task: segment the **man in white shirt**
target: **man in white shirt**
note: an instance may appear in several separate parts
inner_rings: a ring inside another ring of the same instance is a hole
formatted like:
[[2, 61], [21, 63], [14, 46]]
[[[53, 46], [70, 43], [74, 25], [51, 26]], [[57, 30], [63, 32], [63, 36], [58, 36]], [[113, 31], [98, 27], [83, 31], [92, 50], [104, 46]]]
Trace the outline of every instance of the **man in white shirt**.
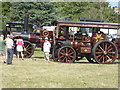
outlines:
[[14, 43], [12, 39], [12, 36], [9, 36], [9, 38], [6, 42], [7, 50], [7, 62], [5, 63], [10, 64], [12, 64], [13, 54], [13, 50], [14, 44], [13, 46]]
[[49, 54], [51, 46], [51, 43], [49, 42], [47, 37], [46, 36], [45, 41], [43, 45], [44, 57], [45, 60], [48, 61], [49, 61]]

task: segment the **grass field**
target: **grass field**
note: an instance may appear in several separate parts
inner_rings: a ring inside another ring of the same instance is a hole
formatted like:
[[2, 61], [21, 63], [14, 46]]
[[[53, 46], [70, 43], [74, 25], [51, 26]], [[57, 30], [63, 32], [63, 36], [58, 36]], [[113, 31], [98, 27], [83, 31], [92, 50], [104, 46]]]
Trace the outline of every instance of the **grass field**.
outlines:
[[[0, 77], [1, 82], [0, 87], [5, 88], [118, 88], [118, 65], [119, 61], [117, 59], [115, 64], [104, 65], [100, 64], [92, 64], [85, 60], [84, 59], [78, 62], [72, 63], [63, 63], [53, 62], [47, 63], [45, 62], [43, 57], [43, 53], [37, 49], [32, 57], [32, 58], [23, 60], [19, 59], [21, 60], [17, 59], [14, 55], [13, 64], [14, 65], [7, 65], [2, 62], [1, 64]], [[37, 60], [32, 60], [33, 58], [36, 59]]]

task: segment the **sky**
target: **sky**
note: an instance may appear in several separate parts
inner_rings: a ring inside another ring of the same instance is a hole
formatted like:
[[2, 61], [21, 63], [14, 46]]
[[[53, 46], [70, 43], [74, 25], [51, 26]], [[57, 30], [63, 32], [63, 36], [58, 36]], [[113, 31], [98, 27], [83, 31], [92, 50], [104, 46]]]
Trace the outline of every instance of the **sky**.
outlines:
[[106, 1], [110, 3], [109, 4], [113, 7], [116, 7], [114, 6], [120, 7], [120, 0], [108, 0]]

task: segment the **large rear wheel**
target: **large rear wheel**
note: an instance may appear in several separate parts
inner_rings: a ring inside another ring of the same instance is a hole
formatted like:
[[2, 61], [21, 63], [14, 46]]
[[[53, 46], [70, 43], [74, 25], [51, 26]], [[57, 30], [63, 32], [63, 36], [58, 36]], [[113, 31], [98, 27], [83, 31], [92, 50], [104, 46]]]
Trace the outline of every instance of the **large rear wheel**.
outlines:
[[94, 58], [98, 63], [103, 64], [109, 64], [114, 62], [117, 57], [117, 49], [115, 45], [113, 45], [115, 44], [109, 41], [103, 40], [105, 41], [101, 41], [96, 44], [93, 49], [93, 52]]

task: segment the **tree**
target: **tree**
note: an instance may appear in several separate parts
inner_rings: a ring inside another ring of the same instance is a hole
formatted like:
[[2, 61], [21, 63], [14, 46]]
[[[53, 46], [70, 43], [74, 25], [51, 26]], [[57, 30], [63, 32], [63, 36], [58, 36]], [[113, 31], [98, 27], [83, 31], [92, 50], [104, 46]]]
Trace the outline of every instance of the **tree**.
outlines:
[[11, 20], [10, 15], [11, 9], [11, 5], [13, 5], [9, 2], [1, 2], [2, 6], [1, 8], [2, 12], [1, 16], [2, 20], [2, 28], [5, 29], [6, 23], [7, 22]]
[[23, 22], [24, 20], [24, 16], [25, 12], [28, 12], [30, 14], [29, 21], [31, 23], [39, 25], [49, 25], [51, 21], [56, 19], [59, 20], [66, 20], [64, 19], [69, 18], [69, 20], [78, 21], [81, 19], [79, 18], [85, 18], [98, 19], [102, 19], [106, 22], [119, 22], [118, 17], [118, 16], [114, 11], [114, 9], [110, 7], [108, 2], [2, 2], [2, 18], [3, 26], [5, 27], [6, 22], [11, 21], [19, 21]]
[[41, 23], [41, 25], [48, 24], [49, 24], [51, 20], [55, 19], [55, 15], [56, 17], [55, 12], [55, 8], [53, 3], [47, 2], [43, 3], [45, 2], [36, 2], [38, 3], [32, 2], [23, 2], [25, 3], [21, 2], [14, 2], [12, 7], [13, 7], [12, 13], [15, 15], [12, 17], [12, 20], [17, 21], [23, 21], [24, 17], [24, 13], [27, 12], [30, 14], [30, 18], [29, 20], [31, 23], [40, 25]]
[[61, 13], [61, 16], [66, 17], [71, 17], [71, 20], [78, 21], [79, 21], [79, 18], [85, 18], [98, 19], [102, 19], [107, 22], [116, 22], [117, 24], [118, 20], [118, 16], [110, 6], [109, 8], [109, 3], [107, 2], [69, 2], [65, 3], [63, 2], [59, 2], [61, 3], [57, 3], [57, 8], [61, 11], [58, 13]]

